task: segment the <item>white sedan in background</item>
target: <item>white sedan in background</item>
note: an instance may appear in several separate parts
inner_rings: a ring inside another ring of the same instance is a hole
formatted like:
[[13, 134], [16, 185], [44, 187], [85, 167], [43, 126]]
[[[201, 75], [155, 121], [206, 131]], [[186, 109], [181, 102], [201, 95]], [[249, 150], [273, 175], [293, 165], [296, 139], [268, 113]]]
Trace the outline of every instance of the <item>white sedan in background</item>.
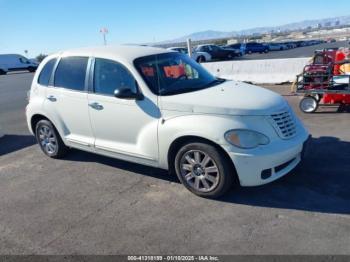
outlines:
[[280, 51], [287, 50], [288, 48], [288, 46], [284, 44], [276, 43], [270, 43], [268, 46], [270, 51]]
[[[199, 52], [193, 51], [192, 54], [192, 58], [199, 63], [203, 62], [207, 62], [212, 60], [212, 58], [210, 54], [206, 52]], [[188, 54], [188, 52], [187, 48], [181, 47], [171, 47], [166, 49], [169, 50], [176, 51], [181, 53]]]

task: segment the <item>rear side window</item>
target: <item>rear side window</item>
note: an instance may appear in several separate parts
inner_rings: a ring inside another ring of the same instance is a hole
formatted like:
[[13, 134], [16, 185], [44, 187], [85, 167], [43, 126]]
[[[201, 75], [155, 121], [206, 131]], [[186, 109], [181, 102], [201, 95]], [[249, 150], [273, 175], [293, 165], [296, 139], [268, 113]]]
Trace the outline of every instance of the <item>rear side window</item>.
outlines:
[[53, 69], [57, 60], [56, 58], [49, 60], [44, 66], [40, 73], [38, 80], [38, 83], [41, 85], [48, 86], [49, 84], [50, 79], [52, 74]]
[[57, 87], [61, 87], [73, 90], [80, 91], [84, 91], [85, 87], [85, 80], [86, 72], [88, 61], [88, 57], [63, 57], [60, 61], [55, 73], [54, 85]]
[[96, 94], [111, 95], [113, 96], [116, 89], [130, 89], [136, 93], [137, 89], [136, 81], [129, 71], [121, 64], [110, 60], [97, 58], [95, 59], [94, 74], [94, 91]]

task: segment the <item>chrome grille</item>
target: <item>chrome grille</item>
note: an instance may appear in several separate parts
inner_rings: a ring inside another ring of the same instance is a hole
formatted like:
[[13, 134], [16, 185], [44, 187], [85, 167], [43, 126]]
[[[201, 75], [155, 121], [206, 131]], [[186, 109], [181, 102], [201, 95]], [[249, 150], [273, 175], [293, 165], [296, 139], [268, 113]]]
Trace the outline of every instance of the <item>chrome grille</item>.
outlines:
[[284, 112], [271, 115], [272, 121], [273, 119], [272, 123], [280, 137], [284, 139], [288, 139], [294, 137], [296, 134], [296, 126], [294, 116], [291, 112], [287, 111], [284, 111]]

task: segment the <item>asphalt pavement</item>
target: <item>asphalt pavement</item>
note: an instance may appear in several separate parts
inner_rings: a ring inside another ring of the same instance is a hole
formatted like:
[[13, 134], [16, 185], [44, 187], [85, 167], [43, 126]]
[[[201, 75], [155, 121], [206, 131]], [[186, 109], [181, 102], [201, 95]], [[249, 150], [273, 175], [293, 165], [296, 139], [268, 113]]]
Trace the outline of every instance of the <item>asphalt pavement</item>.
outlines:
[[302, 114], [297, 107], [299, 98], [289, 95], [289, 86], [270, 86], [266, 87], [284, 95], [303, 121], [313, 136], [305, 161], [289, 175], [271, 184], [253, 188], [234, 187], [228, 195], [218, 200], [209, 200], [197, 197], [189, 192], [172, 176], [165, 171], [74, 150], [64, 160], [53, 160], [44, 156], [27, 130], [24, 113], [27, 93], [33, 74], [24, 73], [0, 76], [0, 125], [6, 135], [0, 141], [0, 254], [211, 254], [350, 254], [350, 117], [349, 113], [337, 113], [337, 108], [328, 108], [311, 115]]

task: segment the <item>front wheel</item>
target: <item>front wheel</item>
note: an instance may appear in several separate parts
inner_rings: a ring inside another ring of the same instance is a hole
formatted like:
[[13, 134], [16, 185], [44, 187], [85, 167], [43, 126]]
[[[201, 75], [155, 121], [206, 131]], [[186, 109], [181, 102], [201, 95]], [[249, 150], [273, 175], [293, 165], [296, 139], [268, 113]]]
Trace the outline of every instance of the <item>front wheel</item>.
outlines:
[[300, 102], [299, 106], [302, 112], [307, 113], [312, 113], [316, 111], [318, 107], [318, 102], [315, 97], [309, 96], [305, 96]]
[[28, 71], [31, 72], [35, 72], [36, 70], [36, 68], [31, 66], [29, 68], [28, 66]]
[[234, 175], [232, 166], [222, 156], [214, 146], [202, 143], [191, 143], [182, 147], [178, 152], [175, 158], [175, 168], [177, 176], [183, 185], [190, 191], [198, 196], [212, 198], [218, 198], [227, 192], [230, 188], [232, 184]]
[[0, 75], [6, 75], [7, 72], [1, 69], [0, 70]]
[[61, 158], [65, 156], [68, 150], [68, 149], [63, 142], [59, 134], [51, 122], [47, 120], [42, 120], [37, 123], [36, 127], [36, 131], [35, 133], [37, 141], [42, 151], [48, 156], [52, 158], [57, 158], [55, 159]]

